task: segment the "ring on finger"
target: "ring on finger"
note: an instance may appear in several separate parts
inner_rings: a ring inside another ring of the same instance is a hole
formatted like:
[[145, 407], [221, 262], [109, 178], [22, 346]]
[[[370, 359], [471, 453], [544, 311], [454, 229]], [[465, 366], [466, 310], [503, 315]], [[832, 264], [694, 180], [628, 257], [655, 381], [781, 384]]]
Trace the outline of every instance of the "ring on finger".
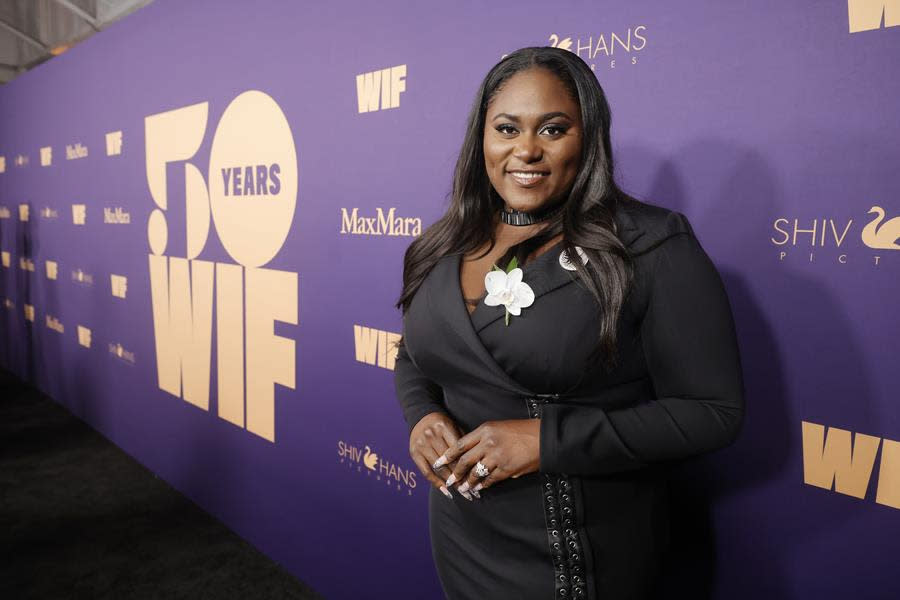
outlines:
[[480, 478], [488, 477], [490, 470], [480, 461], [475, 465], [474, 470], [475, 474]]

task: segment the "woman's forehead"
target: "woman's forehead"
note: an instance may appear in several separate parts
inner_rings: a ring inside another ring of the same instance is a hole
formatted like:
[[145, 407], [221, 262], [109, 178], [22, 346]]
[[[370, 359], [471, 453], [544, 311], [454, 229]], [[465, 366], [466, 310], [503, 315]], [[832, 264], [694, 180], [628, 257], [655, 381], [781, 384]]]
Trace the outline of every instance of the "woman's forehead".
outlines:
[[560, 78], [546, 69], [532, 68], [515, 74], [509, 78], [491, 98], [488, 105], [488, 112], [492, 115], [499, 113], [506, 113], [523, 118], [534, 118], [549, 112], [558, 111], [570, 113], [578, 104]]

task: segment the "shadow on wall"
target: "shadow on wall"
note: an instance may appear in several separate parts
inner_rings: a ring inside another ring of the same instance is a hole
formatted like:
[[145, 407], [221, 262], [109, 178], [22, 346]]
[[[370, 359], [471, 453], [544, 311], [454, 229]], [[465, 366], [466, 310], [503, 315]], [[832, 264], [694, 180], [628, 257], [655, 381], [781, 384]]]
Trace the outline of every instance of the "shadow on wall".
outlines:
[[[0, 316], [3, 325], [0, 329], [0, 365], [14, 372], [13, 359], [13, 336], [14, 312], [5, 306], [6, 299], [13, 300], [14, 296], [11, 292], [12, 288], [8, 285], [7, 281], [12, 264], [12, 254], [10, 251], [10, 268], [0, 266], [0, 302], [4, 303]], [[4, 228], [0, 225], [0, 251], [9, 252], [12, 248], [6, 244], [7, 239]]]
[[[21, 259], [32, 259], [39, 246], [34, 229], [34, 220], [39, 217], [34, 211], [34, 206], [27, 202], [29, 212], [28, 220], [22, 222], [20, 215], [16, 215], [16, 228], [15, 249], [12, 253], [10, 267], [15, 273], [16, 308], [16, 318], [22, 320], [22, 339], [17, 343], [13, 343], [12, 353], [14, 361], [11, 365], [14, 371], [21, 375], [25, 380], [33, 385], [37, 384], [38, 367], [36, 363], [38, 350], [36, 342], [38, 318], [32, 279], [37, 272], [37, 265], [35, 265], [35, 274], [21, 268]], [[26, 320], [24, 311], [26, 303], [34, 308], [34, 321]], [[17, 362], [21, 370], [14, 369]], [[17, 353], [20, 359], [14, 358]]]
[[[687, 214], [702, 245], [717, 266], [729, 296], [735, 320], [744, 377], [746, 408], [744, 424], [738, 440], [730, 447], [674, 465], [670, 481], [672, 543], [659, 597], [710, 598], [792, 598], [798, 581], [793, 569], [804, 545], [825, 528], [838, 528], [850, 515], [837, 504], [824, 503], [813, 512], [803, 511], [794, 497], [803, 484], [800, 422], [804, 417], [803, 378], [815, 376], [817, 389], [828, 389], [831, 403], [843, 398], [871, 398], [871, 385], [850, 323], [839, 303], [818, 280], [779, 261], [774, 248], [770, 257], [749, 254], [767, 245], [774, 216], [783, 212], [785, 201], [776, 172], [760, 153], [720, 140], [702, 140], [681, 149], [670, 159], [641, 147], [622, 147], [616, 158], [618, 165], [629, 165], [629, 177], [619, 177], [623, 187], [638, 198]], [[804, 371], [786, 372], [784, 341], [789, 334], [801, 336], [807, 352]], [[716, 248], [707, 232], [728, 227], [728, 247]], [[842, 353], [820, 359], [840, 366], [830, 369], [816, 357], [838, 348]], [[646, 190], [627, 185], [629, 180], [652, 182]], [[773, 301], [778, 302], [779, 320], [767, 314]], [[779, 328], [778, 321], [789, 321], [792, 333]], [[728, 264], [726, 256], [740, 262], [740, 271]], [[853, 411], [871, 410], [867, 403], [859, 403]], [[759, 297], [762, 289], [775, 295], [776, 299]], [[816, 298], [813, 311], [803, 300]], [[703, 190], [692, 199], [685, 190]], [[693, 209], [702, 200], [710, 209]], [[860, 373], [859, 379], [846, 377], [846, 373]]]

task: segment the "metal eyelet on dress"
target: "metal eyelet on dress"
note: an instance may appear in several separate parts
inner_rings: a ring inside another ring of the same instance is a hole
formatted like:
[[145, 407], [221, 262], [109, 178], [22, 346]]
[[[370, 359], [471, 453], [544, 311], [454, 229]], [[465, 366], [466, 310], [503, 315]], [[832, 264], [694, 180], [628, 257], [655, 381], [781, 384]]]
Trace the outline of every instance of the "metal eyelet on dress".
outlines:
[[[542, 493], [542, 500], [545, 516], [545, 522], [555, 575], [556, 597], [567, 598], [572, 594], [584, 598], [583, 581], [581, 577], [584, 571], [580, 548], [579, 534], [573, 522], [574, 511], [568, 476], [563, 473], [540, 473], [544, 482]], [[526, 410], [530, 418], [542, 418], [542, 406], [560, 399], [560, 394], [537, 394], [525, 398]], [[560, 537], [558, 510], [565, 516], [562, 522], [565, 534], [563, 543], [559, 542]]]

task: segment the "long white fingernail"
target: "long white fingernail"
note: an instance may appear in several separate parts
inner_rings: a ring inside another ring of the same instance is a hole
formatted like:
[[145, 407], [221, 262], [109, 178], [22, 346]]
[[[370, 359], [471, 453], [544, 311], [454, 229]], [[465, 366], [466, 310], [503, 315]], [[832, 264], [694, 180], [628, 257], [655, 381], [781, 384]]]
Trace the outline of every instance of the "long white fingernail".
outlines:
[[461, 493], [468, 491], [470, 486], [468, 481], [464, 482], [464, 483], [457, 487], [457, 491]]
[[451, 499], [452, 499], [452, 496], [448, 489], [444, 486], [441, 486], [440, 489], [444, 494], [446, 496]]
[[476, 498], [480, 499], [480, 497], [481, 497], [479, 492], [473, 488], [471, 491], [471, 494]]
[[447, 459], [445, 455], [442, 455], [436, 460], [432, 466], [432, 468], [436, 470], [437, 469], [447, 464]]
[[456, 481], [456, 476], [454, 472], [447, 480], [446, 479], [445, 485], [449, 487], [451, 485]]
[[470, 501], [473, 501], [473, 499], [470, 493], [468, 492], [461, 492], [461, 495], [465, 498]]
[[483, 483], [479, 482], [472, 488], [472, 491], [476, 493], [480, 491], [482, 489], [483, 485]]

